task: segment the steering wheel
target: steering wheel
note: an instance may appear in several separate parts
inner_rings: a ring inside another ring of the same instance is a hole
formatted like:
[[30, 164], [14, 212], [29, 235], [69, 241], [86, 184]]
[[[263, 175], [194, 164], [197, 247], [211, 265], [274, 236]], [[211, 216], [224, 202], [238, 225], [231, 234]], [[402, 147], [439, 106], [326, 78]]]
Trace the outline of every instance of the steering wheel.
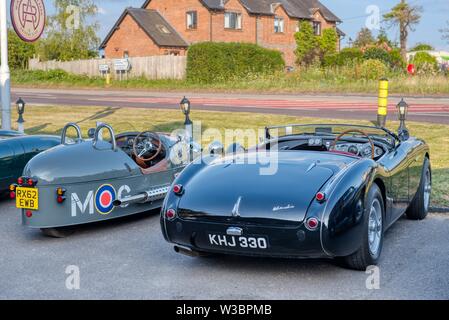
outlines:
[[351, 129], [343, 132], [337, 136], [331, 145], [329, 149], [333, 152], [339, 153], [338, 152], [340, 151], [335, 150], [335, 148], [337, 144], [341, 139], [344, 136], [349, 133], [359, 133], [366, 137], [368, 140], [371, 146], [371, 157], [374, 161], [375, 153], [375, 146], [373, 141], [367, 133], [361, 130], [355, 129]]
[[137, 135], [133, 142], [133, 153], [136, 158], [137, 159], [143, 162], [151, 161], [157, 157], [160, 153], [162, 149], [162, 144], [160, 138], [157, 133], [149, 131], [143, 131]]

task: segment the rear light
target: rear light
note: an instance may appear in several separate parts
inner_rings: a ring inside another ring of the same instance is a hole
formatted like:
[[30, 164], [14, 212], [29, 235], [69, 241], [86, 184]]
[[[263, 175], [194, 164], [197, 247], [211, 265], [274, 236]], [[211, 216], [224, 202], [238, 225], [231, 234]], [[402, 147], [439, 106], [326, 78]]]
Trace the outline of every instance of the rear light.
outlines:
[[17, 182], [19, 185], [23, 185], [25, 180], [23, 177], [19, 177], [17, 180]]
[[11, 184], [9, 188], [10, 191], [15, 191], [16, 187], [18, 186], [14, 184]]
[[308, 219], [307, 218], [306, 224], [306, 228], [311, 231], [313, 231], [317, 229], [319, 224], [318, 219], [313, 217]]
[[183, 186], [178, 184], [176, 185], [174, 185], [173, 188], [173, 192], [178, 195], [181, 195], [183, 192]]
[[17, 194], [13, 191], [10, 191], [10, 197], [11, 199], [15, 199], [16, 195]]
[[174, 219], [176, 216], [176, 211], [173, 209], [168, 209], [165, 214], [166, 218], [170, 220]]
[[31, 210], [27, 210], [25, 213], [25, 214], [27, 218], [31, 218], [33, 214]]
[[316, 195], [316, 200], [320, 202], [322, 202], [326, 200], [326, 196], [325, 193], [321, 192], [318, 192]]
[[58, 187], [56, 190], [57, 198], [58, 199], [56, 199], [59, 204], [63, 203], [66, 199], [65, 195], [66, 191], [67, 190], [61, 187]]
[[66, 193], [66, 189], [62, 188], [57, 188], [56, 192], [58, 196], [62, 196]]
[[27, 180], [27, 185], [33, 187], [31, 186], [35, 186], [37, 184], [37, 180], [30, 178], [28, 179]]

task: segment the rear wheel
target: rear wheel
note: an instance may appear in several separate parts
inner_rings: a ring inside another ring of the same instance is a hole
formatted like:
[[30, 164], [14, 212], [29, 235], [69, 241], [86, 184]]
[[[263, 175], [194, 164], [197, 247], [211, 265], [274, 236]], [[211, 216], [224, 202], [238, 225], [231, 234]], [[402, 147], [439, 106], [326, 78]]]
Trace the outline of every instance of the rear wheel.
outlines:
[[417, 192], [406, 213], [407, 217], [412, 220], [422, 220], [426, 218], [429, 209], [430, 203], [432, 184], [431, 172], [429, 159], [427, 157], [424, 162], [420, 184]]
[[42, 228], [41, 231], [43, 234], [49, 237], [58, 238], [63, 238], [67, 237], [71, 235], [75, 232], [75, 229], [72, 227], [61, 227], [57, 228]]
[[365, 271], [368, 266], [377, 264], [382, 251], [384, 230], [384, 225], [383, 221], [384, 215], [384, 201], [380, 189], [375, 183], [370, 190], [367, 199], [367, 203], [365, 207], [365, 220], [363, 236], [361, 246], [356, 252], [349, 256], [348, 256], [343, 259], [346, 266], [352, 269]]

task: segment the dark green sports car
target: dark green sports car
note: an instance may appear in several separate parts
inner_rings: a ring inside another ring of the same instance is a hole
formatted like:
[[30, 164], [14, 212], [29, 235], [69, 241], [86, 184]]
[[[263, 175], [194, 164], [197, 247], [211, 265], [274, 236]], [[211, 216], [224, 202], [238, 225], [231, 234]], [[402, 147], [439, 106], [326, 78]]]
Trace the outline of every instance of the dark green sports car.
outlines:
[[0, 130], [0, 191], [4, 191], [8, 189], [10, 184], [15, 183], [15, 180], [22, 175], [23, 170], [25, 166], [31, 158], [40, 153], [61, 143], [60, 137], [44, 135], [24, 135], [14, 131], [8, 131]]

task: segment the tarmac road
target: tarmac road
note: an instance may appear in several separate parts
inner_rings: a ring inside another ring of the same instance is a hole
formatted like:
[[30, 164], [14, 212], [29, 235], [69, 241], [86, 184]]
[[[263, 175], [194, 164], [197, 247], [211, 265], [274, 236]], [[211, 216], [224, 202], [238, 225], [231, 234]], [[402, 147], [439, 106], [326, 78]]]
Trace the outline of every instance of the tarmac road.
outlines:
[[[179, 109], [179, 102], [185, 94], [192, 103], [192, 110], [204, 110], [280, 114], [309, 117], [375, 120], [377, 112], [377, 96], [349, 95], [280, 95], [208, 93], [176, 92], [150, 92], [129, 90], [125, 91], [101, 90], [96, 89], [90, 90], [40, 89], [12, 88], [12, 102], [21, 97], [29, 104], [34, 105], [95, 106], [170, 109]], [[410, 97], [405, 100], [410, 104], [408, 119], [414, 121], [449, 124], [449, 97]], [[397, 96], [392, 96], [389, 101], [390, 119], [397, 119], [395, 107], [401, 97]]]
[[[431, 215], [425, 221], [417, 222], [402, 219], [386, 234], [383, 255], [380, 265], [380, 290], [367, 290], [366, 285], [368, 274], [342, 269], [330, 261], [280, 260], [223, 256], [212, 258], [193, 258], [177, 254], [161, 235], [157, 212], [88, 226], [80, 227], [74, 235], [65, 239], [54, 239], [43, 237], [39, 231], [29, 229], [21, 225], [19, 213], [10, 201], [0, 201], [0, 299], [7, 299], [119, 299], [325, 299], [449, 299], [449, 233], [449, 215]], [[66, 289], [66, 268], [71, 265], [79, 267], [80, 275], [80, 290], [70, 290]]]

